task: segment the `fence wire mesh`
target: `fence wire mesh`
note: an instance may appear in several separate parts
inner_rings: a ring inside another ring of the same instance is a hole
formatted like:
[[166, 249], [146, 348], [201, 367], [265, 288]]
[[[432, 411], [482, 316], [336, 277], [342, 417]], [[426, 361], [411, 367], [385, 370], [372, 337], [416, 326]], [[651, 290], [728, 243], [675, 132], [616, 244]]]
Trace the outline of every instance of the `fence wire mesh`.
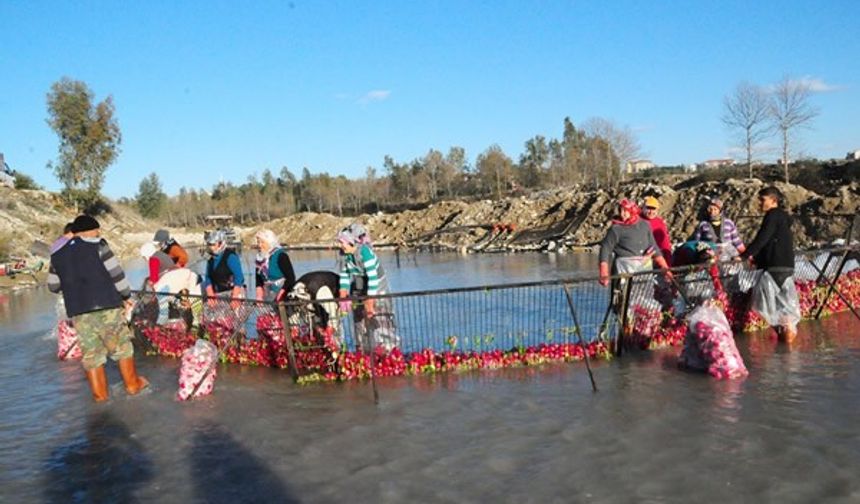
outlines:
[[[685, 305], [723, 296], [729, 300], [725, 308], [737, 311], [735, 318], [743, 318], [749, 293], [761, 273], [741, 263], [730, 261], [674, 269], [675, 280], [667, 280], [662, 274], [651, 271], [613, 277], [610, 289], [601, 285], [596, 277], [400, 293], [373, 297], [384, 309], [367, 318], [362, 307], [366, 297], [350, 297], [353, 309], [341, 314], [337, 299], [308, 296], [292, 297], [281, 303], [222, 298], [206, 299], [192, 295], [135, 291], [136, 303], [132, 321], [142, 345], [150, 352], [177, 357], [201, 336], [216, 345], [223, 361], [288, 368], [294, 377], [337, 379], [435, 369], [452, 369], [451, 363], [467, 367], [497, 367], [512, 361], [525, 363], [581, 359], [585, 348], [593, 355], [606, 350], [677, 343], [684, 322], [677, 316]], [[847, 309], [857, 312], [857, 297], [844, 297], [841, 292], [860, 283], [857, 246], [797, 253], [794, 274], [800, 290], [814, 291], [803, 310], [806, 317], [828, 302], [832, 312]], [[368, 355], [380, 356], [385, 365], [369, 365]], [[566, 302], [565, 285], [570, 289], [573, 308]]]

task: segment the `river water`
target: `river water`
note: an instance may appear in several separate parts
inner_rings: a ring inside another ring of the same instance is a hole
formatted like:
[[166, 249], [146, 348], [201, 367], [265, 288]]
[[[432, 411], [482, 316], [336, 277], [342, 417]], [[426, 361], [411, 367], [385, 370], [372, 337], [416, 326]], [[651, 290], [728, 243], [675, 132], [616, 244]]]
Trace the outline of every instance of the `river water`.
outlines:
[[[738, 345], [751, 373], [745, 381], [720, 381], [675, 369], [677, 349], [627, 354], [623, 358], [593, 363], [599, 393], [592, 392], [582, 363], [456, 374], [380, 379], [380, 405], [374, 405], [368, 382], [298, 386], [280, 369], [222, 365], [213, 396], [186, 404], [174, 401], [179, 361], [171, 358], [138, 356], [138, 368], [152, 383], [151, 390], [137, 397], [126, 397], [114, 365], [107, 365], [112, 397], [108, 404], [93, 404], [79, 362], [58, 362], [51, 330], [56, 321], [54, 296], [43, 289], [0, 295], [0, 502], [368, 502], [860, 502], [860, 433], [856, 421], [860, 408], [860, 324], [849, 314], [801, 324], [798, 342], [789, 348], [762, 333], [738, 336]], [[405, 290], [563, 277], [595, 266], [591, 255], [403, 255], [399, 270], [392, 255], [382, 254], [395, 290]], [[331, 253], [292, 253], [298, 274], [334, 264]], [[130, 277], [143, 276], [130, 264]]]

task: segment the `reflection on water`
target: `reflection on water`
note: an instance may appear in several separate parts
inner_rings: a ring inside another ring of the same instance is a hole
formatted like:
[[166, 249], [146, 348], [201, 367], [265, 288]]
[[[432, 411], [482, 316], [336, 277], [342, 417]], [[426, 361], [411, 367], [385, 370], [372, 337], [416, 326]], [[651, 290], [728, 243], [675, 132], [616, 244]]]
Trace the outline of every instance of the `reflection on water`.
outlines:
[[[379, 379], [381, 402], [376, 408], [367, 382], [296, 386], [282, 370], [223, 364], [212, 396], [190, 403], [175, 402], [178, 360], [158, 357], [139, 357], [138, 369], [152, 381], [152, 392], [139, 398], [124, 395], [114, 366], [108, 368], [110, 382], [117, 385], [108, 404], [92, 404], [80, 364], [55, 361], [56, 343], [47, 336], [55, 320], [53, 296], [42, 290], [8, 295], [0, 301], [0, 502], [260, 502], [717, 502], [848, 502], [860, 500], [860, 432], [856, 427], [860, 389], [860, 324], [848, 314], [801, 325], [798, 342], [789, 348], [764, 333], [740, 336], [737, 343], [751, 373], [745, 381], [715, 381], [705, 375], [678, 371], [674, 361], [680, 349], [628, 354], [620, 359], [592, 363], [600, 392], [593, 395], [582, 363], [480, 372]], [[419, 267], [388, 268], [405, 290], [444, 282], [437, 277], [445, 273], [462, 285], [564, 276], [577, 267], [570, 256], [558, 256], [558, 262], [569, 261], [569, 272], [543, 255], [416, 258]], [[296, 260], [300, 274], [333, 259]]]
[[194, 432], [191, 446], [190, 471], [194, 486], [194, 493], [197, 501], [211, 503], [258, 502], [274, 502], [287, 504], [300, 501], [290, 493], [277, 475], [232, 436], [230, 432], [221, 426], [208, 422], [203, 422]]
[[153, 465], [144, 446], [132, 436], [125, 424], [108, 409], [98, 408], [102, 411], [92, 411], [87, 418], [83, 433], [75, 435], [71, 441], [55, 449], [46, 463], [46, 472], [44, 480], [45, 498], [47, 502], [78, 502], [87, 503], [136, 502], [136, 491], [151, 479], [154, 472]]

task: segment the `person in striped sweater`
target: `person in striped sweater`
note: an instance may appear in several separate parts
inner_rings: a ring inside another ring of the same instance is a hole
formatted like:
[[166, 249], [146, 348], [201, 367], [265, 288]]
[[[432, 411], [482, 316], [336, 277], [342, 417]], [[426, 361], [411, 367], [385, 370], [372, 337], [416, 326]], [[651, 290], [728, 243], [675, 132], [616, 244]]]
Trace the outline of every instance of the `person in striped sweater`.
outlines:
[[[721, 258], [733, 257], [744, 252], [746, 248], [740, 237], [735, 223], [731, 220], [723, 216], [722, 212], [723, 208], [723, 202], [719, 199], [713, 198], [708, 201], [707, 212], [709, 218], [700, 222], [689, 241], [702, 241], [715, 243], [719, 246]], [[738, 252], [736, 253], [731, 249], [733, 248]]]
[[367, 351], [380, 347], [388, 351], [399, 345], [399, 338], [396, 334], [393, 309], [393, 304], [390, 298], [370, 298], [356, 304], [354, 310], [351, 301], [343, 299], [351, 296], [374, 296], [386, 294], [390, 291], [384, 269], [372, 248], [370, 237], [367, 231], [361, 224], [354, 223], [339, 231], [336, 237], [336, 242], [341, 251], [343, 260], [339, 273], [339, 293], [341, 311], [347, 313], [352, 309], [356, 326], [357, 343], [362, 350]]
[[136, 372], [130, 332], [126, 321], [133, 304], [130, 298], [130, 286], [118, 261], [105, 240], [101, 239], [99, 223], [92, 216], [80, 215], [72, 222], [72, 230], [76, 235], [51, 255], [51, 265], [48, 278], [48, 287], [51, 292], [63, 294], [67, 316], [72, 320], [77, 331], [83, 355], [82, 361], [90, 386], [94, 400], [99, 402], [108, 400], [108, 386], [104, 365], [108, 356], [117, 363], [127, 391], [132, 396], [148, 386], [148, 381]]

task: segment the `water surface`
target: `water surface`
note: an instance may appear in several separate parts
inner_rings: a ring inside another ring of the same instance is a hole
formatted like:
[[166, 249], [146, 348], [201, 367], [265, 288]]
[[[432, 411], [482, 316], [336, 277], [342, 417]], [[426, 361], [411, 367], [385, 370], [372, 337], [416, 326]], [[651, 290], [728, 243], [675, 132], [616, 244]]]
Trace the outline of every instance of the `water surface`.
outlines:
[[[582, 363], [469, 373], [380, 379], [380, 405], [374, 406], [368, 382], [295, 386], [285, 371], [233, 365], [221, 366], [214, 395], [192, 403], [176, 403], [178, 359], [139, 356], [138, 367], [153, 383], [152, 391], [138, 397], [126, 397], [114, 366], [108, 366], [112, 398], [107, 404], [93, 404], [79, 362], [57, 362], [50, 331], [55, 322], [54, 297], [44, 289], [0, 295], [0, 502], [255, 502], [264, 499], [276, 502], [860, 502], [860, 430], [856, 426], [860, 380], [860, 324], [849, 314], [800, 325], [799, 343], [789, 348], [762, 334], [738, 336], [738, 343], [751, 374], [747, 380], [722, 382], [675, 369], [676, 349], [634, 354], [594, 365], [599, 392], [593, 395]], [[396, 268], [383, 258], [398, 290], [554, 278], [593, 266], [593, 256], [522, 254], [465, 257], [420, 255]], [[333, 265], [332, 254], [294, 254], [297, 273]]]

